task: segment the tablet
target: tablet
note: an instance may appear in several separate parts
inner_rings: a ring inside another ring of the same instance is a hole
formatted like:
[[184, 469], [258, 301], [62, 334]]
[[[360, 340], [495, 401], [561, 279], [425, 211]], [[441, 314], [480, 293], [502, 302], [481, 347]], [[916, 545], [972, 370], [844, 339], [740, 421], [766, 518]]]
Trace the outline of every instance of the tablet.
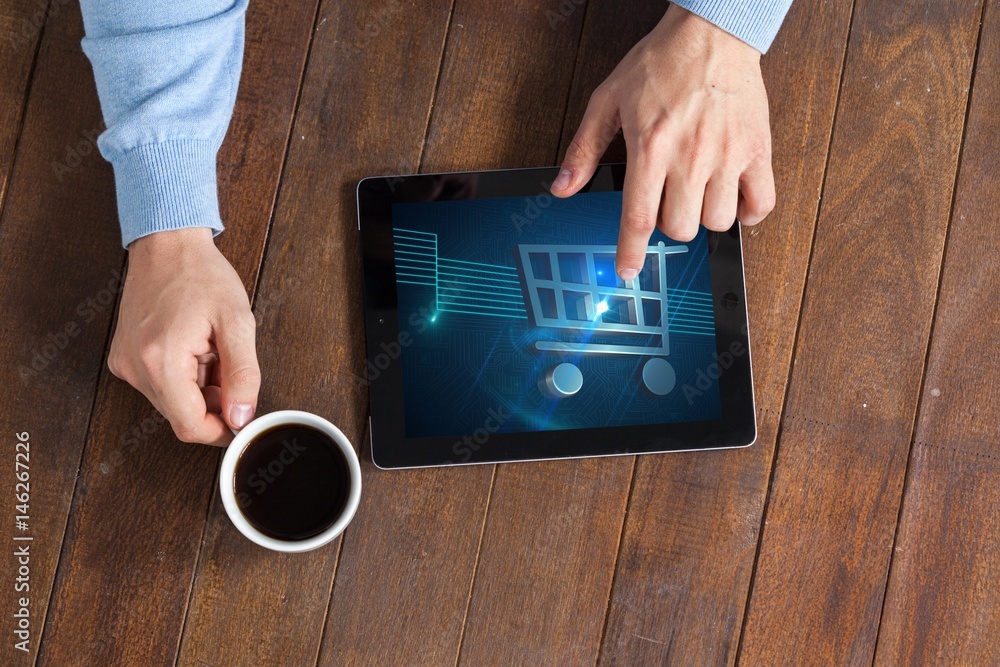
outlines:
[[656, 231], [650, 239], [644, 267], [635, 279], [623, 282], [614, 269], [621, 210], [625, 165], [602, 165], [581, 192], [567, 199], [554, 198], [548, 190], [559, 169], [551, 168], [366, 178], [359, 183], [357, 193], [364, 278], [364, 308], [367, 350], [365, 373], [370, 399], [370, 439], [373, 462], [381, 469], [743, 447], [755, 441], [756, 427], [739, 224], [723, 234], [701, 230], [691, 242], [679, 243]]

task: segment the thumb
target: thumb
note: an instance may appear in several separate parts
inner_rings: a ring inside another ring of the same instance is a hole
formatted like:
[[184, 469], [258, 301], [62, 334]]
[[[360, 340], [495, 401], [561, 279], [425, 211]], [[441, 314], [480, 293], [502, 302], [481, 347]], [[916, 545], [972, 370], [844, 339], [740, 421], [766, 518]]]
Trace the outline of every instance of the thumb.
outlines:
[[599, 161], [618, 131], [620, 125], [616, 103], [604, 89], [599, 87], [591, 96], [586, 111], [576, 134], [567, 149], [560, 172], [550, 189], [553, 195], [560, 197], [567, 197], [573, 195], [590, 180], [594, 173]]
[[255, 321], [252, 313], [248, 310], [229, 319], [216, 330], [216, 344], [219, 357], [222, 416], [231, 428], [238, 430], [243, 428], [253, 417], [256, 409], [261, 377], [255, 349]]

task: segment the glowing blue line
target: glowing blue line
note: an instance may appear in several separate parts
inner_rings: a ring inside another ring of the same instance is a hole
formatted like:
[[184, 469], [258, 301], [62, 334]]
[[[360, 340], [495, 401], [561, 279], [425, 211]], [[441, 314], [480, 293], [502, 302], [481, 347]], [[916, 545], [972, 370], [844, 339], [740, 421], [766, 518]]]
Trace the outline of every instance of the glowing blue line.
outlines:
[[442, 294], [453, 295], [471, 294], [480, 298], [497, 298], [511, 300], [515, 300], [519, 302], [523, 302], [523, 296], [518, 292], [502, 292], [498, 290], [492, 290], [478, 289], [466, 287], [457, 287], [450, 289], [442, 289]]
[[517, 276], [517, 269], [513, 267], [489, 264], [481, 262], [472, 262], [447, 258], [441, 258], [441, 263], [453, 263], [466, 264], [474, 266], [486, 266], [512, 272]]
[[523, 310], [502, 308], [496, 308], [471, 304], [441, 303], [439, 309], [443, 310], [450, 309], [454, 312], [490, 312], [498, 314], [504, 314], [522, 317], [526, 317]]
[[[442, 284], [462, 284], [471, 285], [482, 288], [501, 289], [520, 292], [520, 287], [512, 283], [492, 282], [486, 282], [487, 279], [481, 278], [464, 276], [452, 277], [454, 274], [440, 272], [441, 280]], [[473, 278], [470, 280], [461, 278]]]
[[491, 275], [477, 275], [466, 272], [457, 271], [445, 268], [441, 268], [439, 272], [443, 275], [447, 275], [474, 280], [487, 281], [493, 281], [503, 283], [507, 285], [520, 285], [519, 281], [515, 279], [511, 279], [502, 276], [498, 277]]
[[696, 310], [701, 312], [714, 313], [714, 308], [713, 304], [707, 303], [691, 302], [691, 301], [675, 299], [668, 299], [667, 304], [668, 308], [675, 309], [681, 309]]
[[690, 329], [694, 331], [703, 332], [714, 333], [714, 328], [700, 327], [695, 325], [691, 325], [683, 322], [679, 322], [677, 323], [670, 323], [668, 328], [683, 328]]
[[399, 247], [415, 248], [423, 252], [417, 254], [433, 254], [436, 250], [436, 246], [425, 247], [425, 246], [414, 245], [409, 243], [404, 243], [398, 240], [394, 241], [394, 246]]
[[492, 316], [516, 319], [528, 319], [524, 314], [516, 314], [498, 313], [470, 310], [455, 310], [442, 307], [439, 307], [438, 310], [444, 312], [448, 312], [484, 316]]
[[[464, 281], [452, 279], [447, 279], [444, 281], [448, 284], [458, 284], [471, 285], [476, 288], [485, 289], [482, 291], [499, 290], [503, 290], [520, 294], [521, 291], [519, 287], [515, 287], [498, 285], [493, 285], [468, 281]], [[457, 287], [458, 291], [471, 291], [469, 288]]]
[[[401, 243], [406, 242], [412, 244], [426, 244], [431, 247], [437, 248], [437, 238], [430, 238], [408, 237], [397, 234], [393, 236], [394, 243]], [[425, 247], [424, 245], [419, 247]]]
[[494, 306], [483, 304], [476, 304], [448, 302], [442, 302], [442, 304], [457, 308], [461, 308], [484, 309], [494, 311], [519, 313], [520, 314], [524, 314], [524, 309], [515, 307]]
[[434, 282], [429, 283], [409, 281], [403, 280], [397, 280], [397, 284], [407, 284], [416, 285], [427, 286], [434, 287]]
[[667, 314], [667, 319], [672, 322], [690, 322], [699, 326], [715, 328], [715, 320], [707, 318], [693, 317], [689, 315], [674, 313]]
[[[397, 278], [400, 276], [410, 278], [416, 278], [421, 279], [434, 280], [432, 276], [405, 273], [397, 271]], [[432, 285], [434, 284], [432, 281]]]
[[697, 310], [682, 310], [678, 308], [667, 308], [667, 312], [676, 315], [684, 317], [689, 317], [697, 319], [703, 319], [707, 321], [715, 322], [715, 318], [712, 313], [712, 311]]
[[667, 299], [667, 305], [673, 308], [694, 308], [703, 310], [707, 312], [712, 312], [716, 309], [714, 304], [701, 301], [692, 301], [688, 299], [678, 300], [671, 297]]
[[672, 310], [676, 309], [681, 310], [682, 309], [710, 314], [714, 313], [714, 307], [710, 304], [698, 304], [684, 303], [677, 300], [667, 300], [667, 307]]
[[439, 273], [443, 276], [450, 276], [457, 280], [472, 281], [477, 281], [477, 284], [492, 284], [505, 287], [520, 289], [520, 283], [514, 280], [510, 280], [483, 275], [474, 275], [466, 273], [457, 273], [449, 270], [439, 269]]
[[709, 331], [714, 331], [715, 329], [713, 325], [712, 327], [701, 325], [701, 324], [689, 322], [681, 320], [682, 321], [672, 321], [668, 322], [668, 326], [680, 326], [695, 329]]
[[520, 286], [516, 283], [490, 279], [485, 277], [477, 276], [469, 276], [461, 274], [455, 274], [448, 272], [439, 271], [442, 283], [452, 283], [467, 284], [482, 287], [511, 290], [521, 292]]
[[711, 297], [707, 297], [696, 296], [689, 294], [677, 294], [676, 292], [667, 293], [667, 298], [673, 301], [685, 301], [693, 303], [702, 303], [706, 305], [710, 305], [714, 302]]
[[402, 228], [393, 228], [393, 232], [399, 232], [404, 233], [425, 235], [430, 236], [436, 238], [437, 234], [433, 233], [425, 232], [417, 230], [413, 230]]
[[[486, 308], [494, 310], [511, 311], [520, 313], [524, 313], [524, 307], [493, 306], [481, 304], [472, 304], [458, 303], [447, 299], [447, 304], [454, 306], [462, 306], [482, 308]], [[506, 302], [516, 305], [524, 305], [522, 304], [516, 304], [516, 302]], [[445, 304], [445, 299], [441, 301]]]
[[676, 303], [679, 305], [694, 305], [710, 309], [714, 307], [714, 302], [710, 300], [705, 300], [684, 295], [670, 294], [667, 299], [669, 303]]

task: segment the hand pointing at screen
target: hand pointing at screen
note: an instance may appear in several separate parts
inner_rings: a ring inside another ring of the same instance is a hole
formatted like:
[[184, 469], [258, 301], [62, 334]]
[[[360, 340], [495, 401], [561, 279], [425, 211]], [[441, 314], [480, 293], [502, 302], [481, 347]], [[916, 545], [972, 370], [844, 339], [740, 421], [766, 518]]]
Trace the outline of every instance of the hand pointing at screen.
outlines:
[[556, 196], [567, 197], [578, 191], [592, 176], [603, 153], [620, 128], [623, 133], [628, 154], [616, 270], [624, 280], [633, 279], [642, 268], [650, 236], [656, 227], [678, 242], [693, 240], [700, 224], [713, 231], [727, 231], [737, 218], [745, 225], [758, 224], [773, 208], [775, 199], [767, 98], [759, 67], [760, 51], [677, 5], [672, 5], [656, 28], [630, 51], [609, 77], [594, 91], [580, 126], [567, 151], [562, 168], [551, 189]]
[[[162, 0], [81, 0], [86, 35], [82, 45], [92, 64], [107, 129], [98, 140], [101, 153], [113, 164], [123, 245], [130, 249], [129, 267], [108, 362], [112, 372], [142, 392], [169, 421], [180, 440], [225, 445], [231, 438], [229, 428], [242, 428], [255, 414], [260, 381], [251, 308], [240, 278], [213, 243], [213, 235], [222, 232], [216, 185], [216, 156], [232, 115], [243, 56], [247, 0], [203, 0], [192, 4]], [[638, 43], [594, 94], [552, 192], [570, 197], [587, 182], [611, 139], [622, 128], [629, 152], [617, 268], [622, 278], [631, 279], [642, 266], [649, 237], [656, 225], [677, 241], [693, 239], [700, 223], [714, 230], [729, 229], [737, 215], [744, 224], [755, 224], [771, 210], [774, 201], [767, 103], [758, 58], [773, 40], [791, 0], [676, 0], [654, 31]]]

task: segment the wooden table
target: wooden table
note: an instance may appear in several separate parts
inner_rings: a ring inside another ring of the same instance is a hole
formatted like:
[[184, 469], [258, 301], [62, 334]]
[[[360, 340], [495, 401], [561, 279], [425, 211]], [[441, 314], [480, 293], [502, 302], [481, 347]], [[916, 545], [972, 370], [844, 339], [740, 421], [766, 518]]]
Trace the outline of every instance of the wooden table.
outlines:
[[[120, 246], [111, 170], [93, 147], [102, 122], [74, 1], [4, 0], [0, 15], [0, 270], [3, 464], [2, 664], [356, 665], [1000, 664], [1000, 334], [1000, 236], [997, 222], [1000, 84], [1000, 1], [797, 0], [763, 67], [771, 102], [778, 207], [765, 223], [744, 234], [760, 438], [747, 450], [392, 472], [377, 471], [364, 451], [365, 494], [357, 517], [341, 540], [308, 555], [273, 555], [242, 538], [224, 516], [216, 491], [217, 449], [180, 443], [141, 395], [109, 374], [104, 364], [125, 255]], [[229, 227], [218, 244], [243, 277], [258, 319], [263, 411], [293, 407], [325, 414], [357, 444], [367, 441], [358, 248], [352, 190], [359, 177], [385, 173], [552, 165], [561, 157], [593, 89], [662, 14], [665, 4], [633, 0], [413, 1], [255, 0], [250, 5], [245, 65], [236, 113], [218, 164], [223, 216]], [[14, 527], [15, 433], [31, 438], [29, 530]], [[14, 649], [15, 612], [22, 595], [31, 598], [28, 653]], [[30, 592], [14, 592], [19, 565], [11, 552], [30, 543]]]

